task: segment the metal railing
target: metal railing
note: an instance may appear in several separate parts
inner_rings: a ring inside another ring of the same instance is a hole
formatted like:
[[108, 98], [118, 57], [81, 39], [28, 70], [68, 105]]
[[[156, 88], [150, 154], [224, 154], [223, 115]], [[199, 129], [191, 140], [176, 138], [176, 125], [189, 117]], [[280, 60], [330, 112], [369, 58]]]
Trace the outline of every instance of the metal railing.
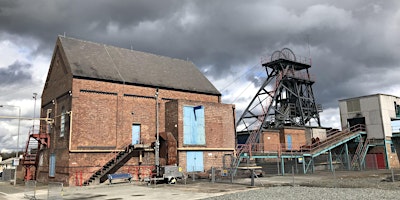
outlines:
[[284, 153], [312, 153], [324, 148], [328, 147], [353, 135], [361, 131], [365, 131], [365, 125], [356, 125], [342, 131], [334, 131], [327, 133], [327, 137], [324, 141], [316, 142], [312, 144], [307, 145], [303, 143], [290, 143], [292, 144], [284, 143], [270, 143], [266, 144], [262, 143], [238, 144], [243, 149], [252, 150], [248, 152], [250, 156], [255, 153], [265, 153], [263, 154], [274, 153], [280, 155]]
[[358, 132], [365, 131], [365, 125], [359, 124], [354, 126], [353, 126], [338, 133], [332, 134], [323, 141], [321, 142], [317, 142], [308, 146], [306, 146], [300, 150], [303, 152], [304, 151], [307, 151], [311, 153], [316, 151], [322, 148], [328, 147], [328, 146], [340, 141], [348, 137], [358, 133]]
[[62, 200], [63, 198], [63, 183], [59, 182], [49, 182], [48, 185], [48, 192], [47, 199], [50, 200]]
[[[308, 65], [312, 65], [312, 59], [307, 57], [296, 55], [295, 54], [295, 59], [291, 58], [287, 58], [283, 57], [278, 58], [279, 59], [283, 59], [292, 61], [297, 62], [299, 63]], [[266, 55], [261, 57], [261, 64], [263, 64], [275, 61], [277, 58], [272, 58], [271, 55]]]
[[107, 163], [108, 162], [112, 160], [115, 162], [117, 159], [117, 157], [120, 152], [125, 152], [129, 150], [127, 149], [129, 149], [131, 145], [131, 141], [127, 142], [123, 144], [119, 147], [113, 150], [111, 150], [111, 152], [107, 155], [105, 157], [107, 161], [108, 159]]

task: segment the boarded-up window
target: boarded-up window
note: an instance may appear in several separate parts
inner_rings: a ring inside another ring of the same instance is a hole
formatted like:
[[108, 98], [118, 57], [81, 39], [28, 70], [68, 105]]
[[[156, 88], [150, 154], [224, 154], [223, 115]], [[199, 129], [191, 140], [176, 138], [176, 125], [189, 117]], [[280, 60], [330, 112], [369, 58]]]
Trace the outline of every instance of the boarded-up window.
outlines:
[[66, 119], [65, 117], [66, 113], [65, 108], [63, 105], [61, 115], [60, 130], [60, 137], [64, 137], [65, 131], [65, 123]]
[[54, 153], [50, 155], [49, 164], [49, 177], [55, 177], [55, 170], [56, 158]]
[[349, 100], [345, 103], [347, 103], [347, 111], [350, 112], [360, 112], [361, 110], [360, 105], [360, 101], [359, 99], [355, 99], [353, 100]]
[[205, 145], [205, 132], [204, 111], [204, 107], [202, 106], [190, 107], [192, 106], [184, 106], [183, 109], [183, 113], [184, 121], [183, 119], [184, 127], [184, 144], [187, 145]]

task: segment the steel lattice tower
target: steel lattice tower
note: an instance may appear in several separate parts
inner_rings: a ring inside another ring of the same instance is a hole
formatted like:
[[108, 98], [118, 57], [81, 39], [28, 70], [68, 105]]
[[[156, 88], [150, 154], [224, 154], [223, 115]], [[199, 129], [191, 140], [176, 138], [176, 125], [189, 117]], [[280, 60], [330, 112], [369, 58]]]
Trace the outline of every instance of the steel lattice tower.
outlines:
[[310, 75], [308, 70], [311, 66], [311, 60], [308, 58], [297, 57], [289, 48], [285, 48], [280, 51], [275, 51], [271, 57], [262, 59], [261, 65], [266, 69], [267, 74], [267, 78], [261, 86], [257, 93], [239, 119], [236, 125], [237, 132], [248, 132], [250, 135], [246, 143], [257, 143], [260, 135], [263, 129], [277, 128], [287, 126], [303, 127], [310, 123], [320, 127], [319, 114], [322, 110], [321, 106], [316, 104], [313, 93], [312, 86], [315, 82]]

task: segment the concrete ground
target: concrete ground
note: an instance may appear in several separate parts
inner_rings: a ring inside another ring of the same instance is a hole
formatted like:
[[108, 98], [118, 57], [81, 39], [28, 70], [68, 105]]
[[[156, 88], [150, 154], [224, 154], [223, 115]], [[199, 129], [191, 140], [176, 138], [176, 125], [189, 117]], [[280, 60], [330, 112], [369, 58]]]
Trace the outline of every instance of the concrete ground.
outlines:
[[[395, 182], [391, 182], [391, 171], [387, 170], [381, 170], [377, 171], [344, 171], [332, 173], [333, 172], [317, 172], [313, 174], [295, 174], [293, 177], [290, 173], [283, 176], [270, 175], [265, 177], [256, 178], [254, 187], [250, 187], [251, 179], [249, 178], [236, 179], [232, 185], [229, 179], [219, 179], [216, 183], [212, 183], [208, 180], [202, 179], [195, 180], [187, 179], [186, 184], [182, 181], [175, 185], [161, 184], [148, 186], [141, 182], [134, 182], [130, 183], [122, 182], [116, 183], [111, 185], [107, 184], [103, 184], [95, 186], [77, 187], [64, 187], [62, 193], [62, 199], [86, 199], [111, 200], [134, 199], [144, 199], [148, 200], [155, 199], [173, 199], [177, 200], [196, 199], [201, 199], [218, 196], [230, 193], [234, 193], [268, 187], [289, 186], [322, 187], [329, 188], [381, 188], [397, 190], [400, 187], [399, 176], [395, 175]], [[14, 186], [7, 182], [0, 182], [0, 200], [19, 200], [24, 198], [24, 194], [33, 194], [25, 191], [25, 187], [23, 183]], [[48, 199], [48, 190], [47, 185], [43, 185], [37, 184], [35, 199]], [[53, 194], [56, 193], [61, 197], [61, 193], [53, 190]]]

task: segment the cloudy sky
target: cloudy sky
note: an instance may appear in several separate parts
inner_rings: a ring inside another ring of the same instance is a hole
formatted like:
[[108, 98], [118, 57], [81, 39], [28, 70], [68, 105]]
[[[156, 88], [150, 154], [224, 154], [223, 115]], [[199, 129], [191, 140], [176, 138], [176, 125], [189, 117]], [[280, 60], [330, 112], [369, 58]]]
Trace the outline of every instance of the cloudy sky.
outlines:
[[[385, 93], [400, 96], [399, 74], [400, 70], [400, 1], [395, 0], [377, 1], [372, 0], [334, 1], [315, 0], [293, 1], [284, 0], [266, 1], [236, 1], [228, 0], [206, 1], [143, 0], [139, 1], [118, 0], [114, 1], [102, 0], [68, 1], [48, 0], [0, 0], [0, 105], [10, 105], [19, 106], [23, 117], [33, 117], [35, 104], [32, 94], [38, 93], [36, 117], [40, 107], [40, 97], [46, 77], [57, 35], [64, 35], [80, 39], [177, 58], [191, 60], [214, 84], [222, 92], [224, 103], [236, 103], [240, 109], [246, 105], [257, 89], [258, 84], [265, 79], [265, 73], [260, 65], [260, 58], [284, 47], [292, 49], [296, 54], [312, 58], [313, 65], [310, 72], [317, 78], [314, 91], [317, 101], [323, 105], [324, 111], [321, 115], [322, 126], [340, 127], [339, 121], [338, 100], [351, 97], [376, 93]], [[0, 152], [16, 148], [18, 120], [0, 119]], [[24, 146], [32, 121], [22, 120], [20, 146]], [[18, 116], [18, 108], [11, 107], [0, 107], [0, 115]]]

